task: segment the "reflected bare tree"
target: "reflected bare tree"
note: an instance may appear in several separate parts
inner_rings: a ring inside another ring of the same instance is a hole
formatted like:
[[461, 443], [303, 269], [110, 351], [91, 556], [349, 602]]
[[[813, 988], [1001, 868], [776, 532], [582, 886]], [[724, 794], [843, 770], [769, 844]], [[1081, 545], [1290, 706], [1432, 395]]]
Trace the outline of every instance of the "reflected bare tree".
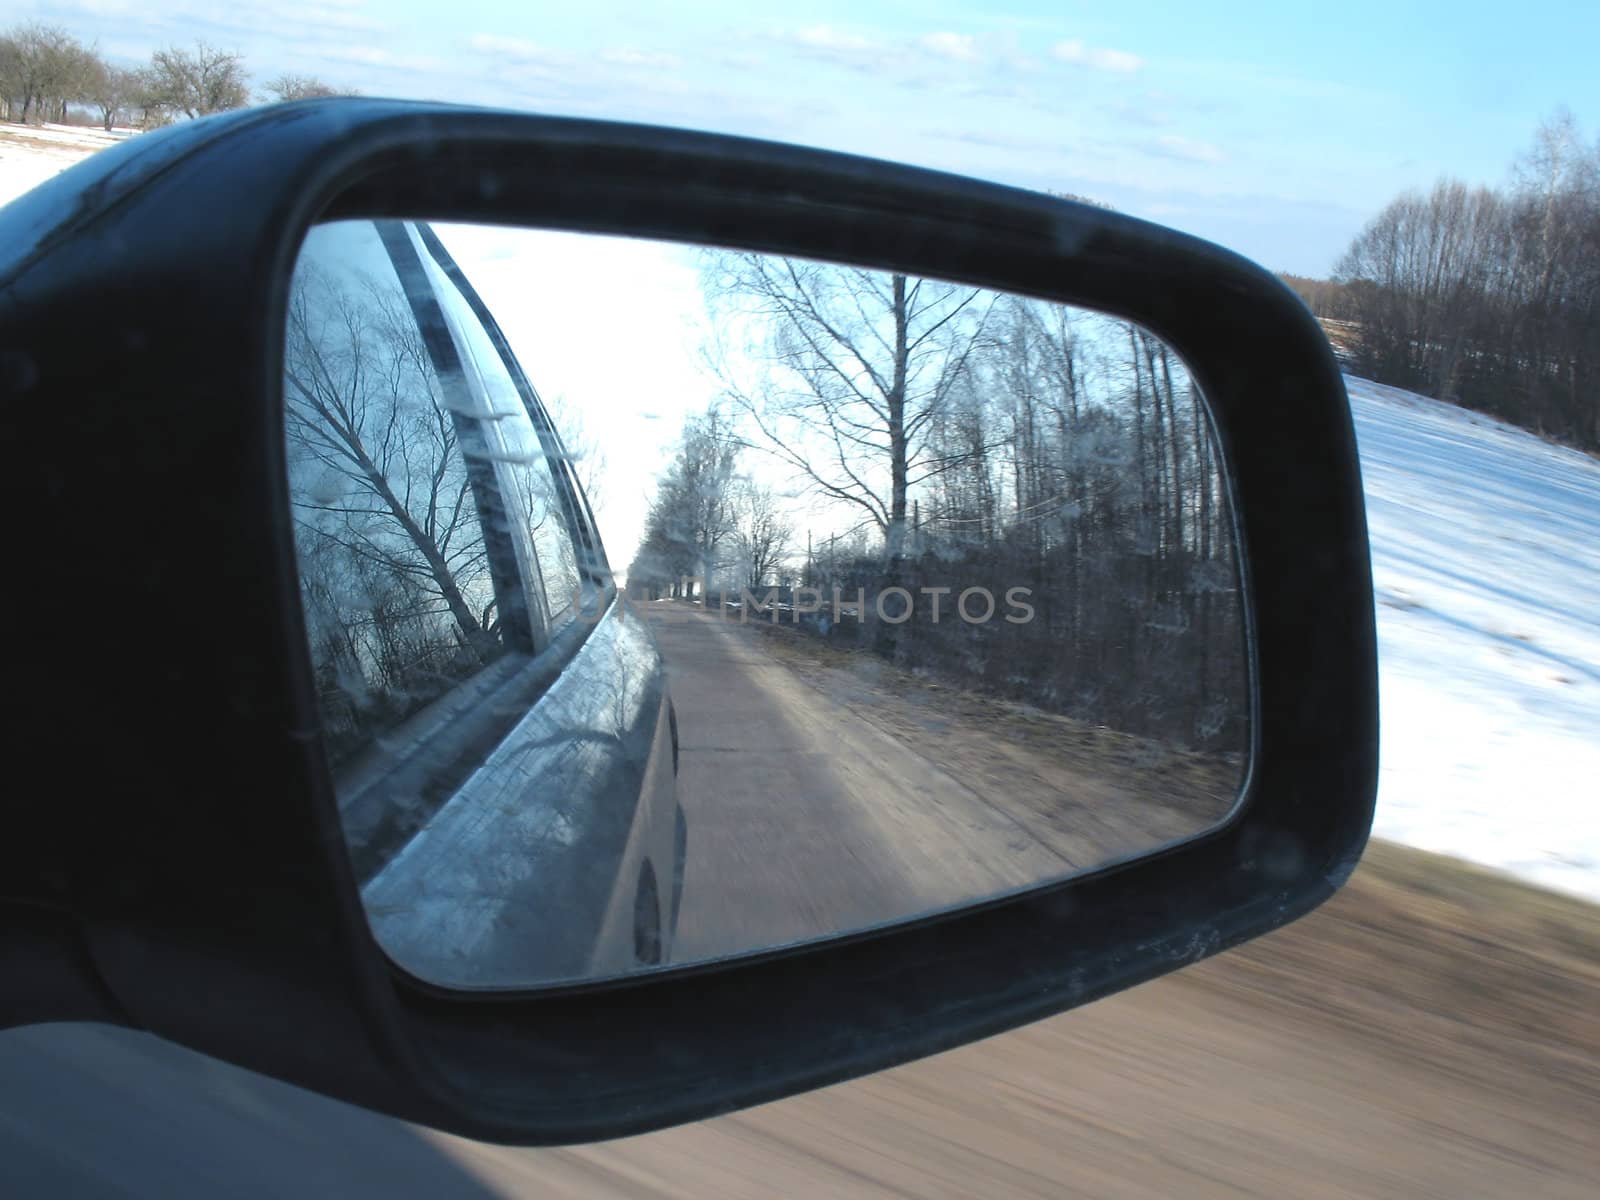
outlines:
[[[928, 438], [983, 338], [989, 298], [981, 291], [918, 278], [751, 253], [708, 253], [702, 265], [707, 297], [725, 344], [712, 349], [713, 364], [733, 405], [750, 420], [764, 448], [784, 461], [823, 496], [857, 508], [879, 527], [891, 561], [903, 551], [909, 519], [909, 492], [949, 467], [948, 459], [935, 453]], [[740, 370], [735, 361], [759, 364], [755, 376]]]
[[772, 488], [746, 477], [736, 489], [736, 533], [740, 553], [741, 583], [751, 588], [782, 581], [780, 577], [794, 539], [794, 528]]
[[370, 722], [359, 715], [363, 705], [383, 710], [372, 715], [387, 721], [419, 705], [500, 653], [497, 606], [456, 415], [450, 411], [416, 322], [397, 283], [337, 278], [312, 264], [299, 271], [289, 307], [285, 361], [285, 420], [302, 582], [324, 695], [340, 694], [347, 709], [345, 729], [329, 728], [357, 742]]
[[[866, 605], [861, 619], [829, 630], [898, 662], [1102, 725], [1218, 748], [1242, 750], [1248, 712], [1242, 605], [1225, 481], [1200, 397], [1182, 364], [1161, 340], [1128, 323], [1051, 304], [881, 273], [756, 255], [709, 255], [702, 277], [717, 326], [711, 357], [753, 446], [765, 450], [813, 492], [866, 515], [877, 542], [865, 554], [839, 555], [836, 535], [799, 572], [810, 586], [942, 592], [944, 614], [927, 601], [892, 619]], [[1027, 619], [957, 620], [949, 610], [965, 590], [1026, 596]]]
[[742, 445], [725, 413], [714, 406], [687, 421], [673, 458], [657, 483], [657, 491], [650, 508], [641, 545], [629, 575], [630, 580], [659, 595], [694, 594], [694, 581], [710, 581], [721, 575], [737, 544], [740, 501], [739, 454]]

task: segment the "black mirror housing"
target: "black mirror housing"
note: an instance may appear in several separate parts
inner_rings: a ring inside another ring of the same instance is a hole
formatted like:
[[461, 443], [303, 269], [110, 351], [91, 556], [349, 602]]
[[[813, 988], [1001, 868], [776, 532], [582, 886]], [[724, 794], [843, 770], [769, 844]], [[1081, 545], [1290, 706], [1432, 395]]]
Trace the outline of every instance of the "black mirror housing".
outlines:
[[[20, 706], [7, 723], [12, 760], [46, 764], [41, 781], [12, 789], [0, 855], [0, 1025], [76, 1018], [127, 1024], [338, 1098], [475, 1138], [534, 1144], [616, 1137], [734, 1109], [910, 1060], [1052, 1014], [1154, 977], [1285, 924], [1327, 899], [1355, 868], [1371, 824], [1377, 766], [1376, 645], [1369, 553], [1354, 435], [1341, 376], [1319, 326], [1269, 273], [1211, 244], [1113, 212], [964, 178], [820, 151], [676, 130], [367, 99], [287, 104], [197, 121], [68, 172], [0, 218], [0, 388], [11, 465], [4, 477], [25, 574], [11, 590], [12, 631], [23, 643], [10, 677]], [[1178, 847], [981, 906], [834, 942], [600, 985], [485, 997], [423, 986], [392, 968], [367, 930], [320, 745], [288, 524], [280, 388], [288, 281], [302, 237], [316, 220], [379, 216], [503, 223], [686, 240], [904, 270], [1093, 308], [1143, 324], [1185, 357], [1208, 399], [1230, 473], [1244, 548], [1256, 697], [1252, 765], [1241, 806], [1224, 827]]]

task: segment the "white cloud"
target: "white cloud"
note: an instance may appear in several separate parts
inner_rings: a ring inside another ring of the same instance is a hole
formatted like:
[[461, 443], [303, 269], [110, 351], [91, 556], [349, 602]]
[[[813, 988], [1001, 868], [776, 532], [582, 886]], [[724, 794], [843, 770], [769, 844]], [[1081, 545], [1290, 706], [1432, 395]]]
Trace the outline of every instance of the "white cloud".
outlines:
[[951, 70], [981, 65], [991, 58], [978, 36], [948, 31], [935, 31], [918, 35], [902, 36], [873, 31], [856, 32], [825, 24], [775, 32], [771, 38], [800, 53], [857, 72], [892, 73], [900, 86], [919, 88], [943, 87], [948, 83]]
[[381, 31], [387, 28], [384, 22], [365, 13], [362, 3], [342, 3], [337, 0], [322, 0], [317, 3], [268, 6], [264, 14], [279, 31], [312, 28], [324, 30], [369, 33]]
[[543, 65], [560, 65], [567, 62], [569, 56], [527, 39], [491, 34], [475, 34], [468, 38], [467, 44], [472, 50], [521, 63]]
[[1051, 50], [1052, 56], [1061, 61], [1114, 73], [1129, 74], [1136, 72], [1143, 66], [1143, 60], [1138, 56], [1125, 51], [1106, 48], [1090, 47], [1077, 38], [1056, 43]]
[[138, 7], [132, 0], [66, 0], [58, 5], [59, 11], [70, 13], [81, 13], [93, 16], [122, 16], [134, 13]]
[[[231, 50], [242, 39], [266, 37], [302, 43], [313, 34], [344, 38], [361, 34], [369, 39], [389, 33], [388, 23], [367, 13], [365, 0], [279, 0], [221, 8], [203, 0], [168, 0], [157, 13], [137, 0], [56, 0], [47, 6], [53, 19], [57, 14], [82, 15], [95, 23], [86, 40], [93, 42], [114, 39], [120, 44], [142, 37], [145, 45], [135, 57], [144, 58], [157, 46], [172, 41], [183, 43], [193, 36]], [[181, 35], [174, 38], [167, 34], [168, 29]]]
[[800, 45], [827, 52], [857, 54], [874, 52], [878, 47], [869, 39], [837, 30], [827, 25], [817, 25], [801, 29], [789, 35], [791, 40]]
[[1022, 151], [1030, 153], [1044, 152], [1059, 153], [1065, 148], [1059, 139], [1043, 137], [1027, 137], [981, 130], [930, 129], [923, 132], [926, 136], [949, 141], [995, 149]]
[[917, 41], [922, 50], [935, 56], [958, 62], [979, 62], [982, 57], [973, 36], [948, 32], [937, 32], [924, 35]]
[[341, 48], [327, 48], [319, 56], [330, 61], [350, 63], [387, 70], [415, 72], [433, 72], [443, 69], [446, 65], [443, 60], [425, 55], [399, 54], [376, 47], [349, 46]]
[[1104, 106], [1104, 111], [1125, 122], [1149, 128], [1165, 127], [1173, 124], [1173, 119], [1167, 111], [1159, 108], [1146, 107], [1140, 103], [1117, 102]]
[[875, 73], [908, 65], [913, 57], [903, 45], [895, 45], [863, 35], [844, 31], [830, 25], [816, 25], [773, 34], [775, 40], [788, 46], [798, 53], [856, 72]]
[[637, 68], [675, 68], [682, 65], [682, 60], [674, 54], [644, 51], [625, 47], [603, 51], [600, 57], [602, 61], [612, 65]]
[[1199, 163], [1216, 164], [1226, 161], [1226, 156], [1220, 148], [1210, 142], [1186, 138], [1178, 135], [1162, 135], [1145, 144], [1146, 151], [1161, 156]]
[[763, 67], [766, 63], [765, 57], [755, 52], [734, 50], [724, 52], [716, 56], [715, 61], [724, 66], [741, 70], [747, 70]]

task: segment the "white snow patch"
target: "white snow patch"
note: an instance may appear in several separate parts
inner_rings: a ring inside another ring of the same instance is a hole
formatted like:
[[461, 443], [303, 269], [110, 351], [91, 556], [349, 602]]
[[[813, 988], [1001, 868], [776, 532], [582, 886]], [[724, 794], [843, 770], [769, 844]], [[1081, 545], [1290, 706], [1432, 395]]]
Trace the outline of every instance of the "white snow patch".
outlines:
[[0, 205], [7, 203], [85, 158], [96, 150], [120, 140], [119, 136], [99, 130], [47, 125], [39, 127], [0, 123]]
[[0, 123], [0, 133], [23, 139], [42, 146], [58, 146], [90, 151], [114, 144], [136, 134], [135, 129], [119, 127], [108, 132], [101, 128], [74, 125], [46, 124], [37, 126], [6, 123]]
[[1471, 860], [1600, 901], [1600, 462], [1485, 416], [1358, 378], [1347, 377], [1360, 450], [1372, 540], [1380, 649], [1381, 763], [1375, 834]]

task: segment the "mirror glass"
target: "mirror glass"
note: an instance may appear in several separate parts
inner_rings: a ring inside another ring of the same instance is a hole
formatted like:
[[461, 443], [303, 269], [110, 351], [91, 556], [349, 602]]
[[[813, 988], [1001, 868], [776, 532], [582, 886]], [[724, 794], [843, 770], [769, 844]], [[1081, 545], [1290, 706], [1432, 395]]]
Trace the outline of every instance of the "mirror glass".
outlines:
[[1200, 835], [1229, 816], [1249, 766], [1251, 695], [1238, 550], [1226, 476], [1202, 396], [1176, 353], [1145, 330], [1094, 312], [914, 276], [698, 246], [557, 232], [378, 220], [320, 224], [303, 244], [286, 319], [284, 428], [299, 579], [321, 728], [349, 852], [376, 937], [401, 969], [456, 988], [530, 988], [725, 958], [883, 926], [1045, 884]]

